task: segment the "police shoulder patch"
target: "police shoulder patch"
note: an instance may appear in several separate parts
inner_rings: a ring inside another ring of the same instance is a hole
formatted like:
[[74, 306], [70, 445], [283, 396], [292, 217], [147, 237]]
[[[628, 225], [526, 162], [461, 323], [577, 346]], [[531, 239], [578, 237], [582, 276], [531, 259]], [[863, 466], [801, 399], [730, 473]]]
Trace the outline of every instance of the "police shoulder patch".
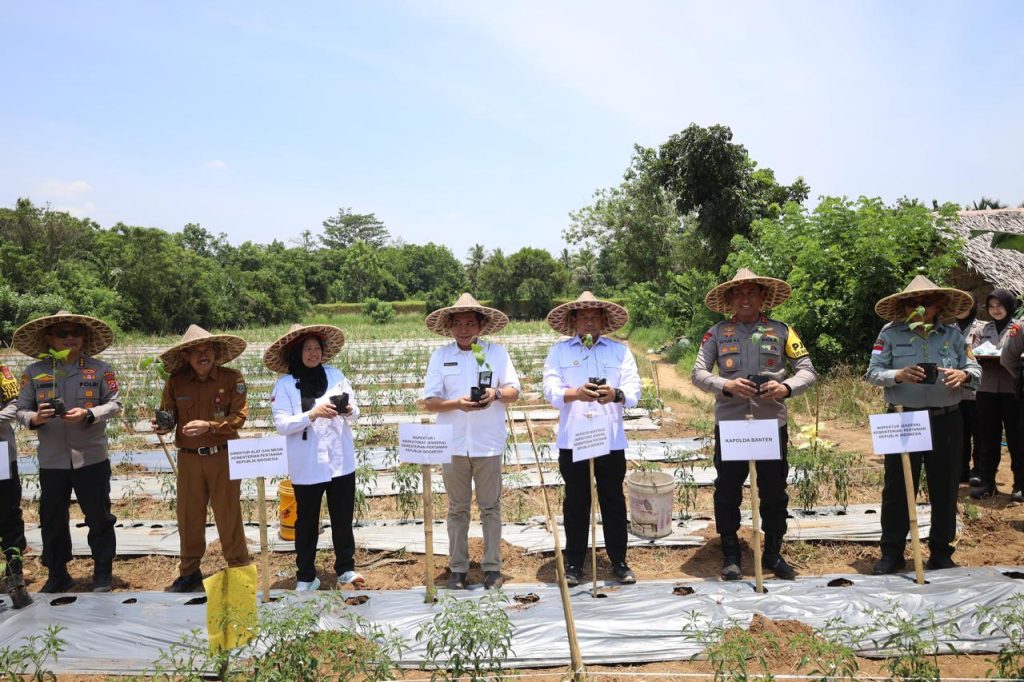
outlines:
[[712, 332], [709, 329], [704, 335], [701, 344], [702, 345], [712, 338], [713, 336]]
[[238, 381], [235, 388], [237, 393], [241, 395], [246, 393], [246, 385], [244, 381]]
[[790, 359], [798, 359], [807, 356], [809, 353], [793, 327], [789, 327], [785, 346], [786, 354]]

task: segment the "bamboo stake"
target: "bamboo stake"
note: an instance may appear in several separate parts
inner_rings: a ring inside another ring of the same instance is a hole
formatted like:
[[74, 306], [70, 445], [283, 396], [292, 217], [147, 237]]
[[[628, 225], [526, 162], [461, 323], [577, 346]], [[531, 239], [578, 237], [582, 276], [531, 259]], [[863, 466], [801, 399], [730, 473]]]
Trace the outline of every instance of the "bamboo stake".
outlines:
[[267, 524], [265, 482], [264, 477], [257, 477], [258, 515], [259, 519], [261, 580], [262, 600], [265, 604], [270, 600], [270, 581], [269, 550]]
[[[919, 529], [916, 505], [916, 496], [914, 492], [912, 471], [909, 453], [904, 451], [901, 455], [902, 468], [908, 507], [908, 513], [916, 578], [916, 583], [920, 585], [925, 584], [922, 555], [919, 534]], [[903, 414], [903, 407], [898, 405], [896, 409], [898, 413]]]
[[592, 569], [592, 596], [597, 597], [597, 571], [596, 548], [597, 541], [596, 530], [596, 508], [598, 503], [596, 489], [596, 478], [593, 458], [588, 460], [589, 464], [589, 471], [591, 499], [590, 512], [591, 510], [591, 547]]
[[759, 506], [759, 492], [758, 488], [756, 463], [753, 459], [748, 461], [751, 489], [751, 496], [753, 531], [753, 541], [755, 580], [755, 592], [764, 593], [763, 578], [763, 571], [761, 563], [762, 551]]
[[425, 561], [425, 603], [431, 604], [435, 602], [433, 539], [433, 513], [431, 496], [432, 492], [432, 465], [424, 464], [422, 468], [424, 517]]
[[176, 464], [170, 453], [167, 445], [163, 438], [162, 434], [157, 434], [158, 439], [160, 444], [167, 459], [171, 467], [172, 472], [176, 478], [177, 476], [177, 471]]
[[509, 432], [511, 436], [517, 468], [520, 472], [522, 469], [522, 465], [518, 449], [518, 445], [517, 438], [514, 427], [514, 420], [512, 416], [511, 410], [505, 405], [506, 422], [507, 420]]
[[572, 669], [571, 678], [574, 682], [582, 682], [585, 678], [585, 671], [575, 627], [574, 619], [569, 591], [565, 576], [564, 563], [556, 517], [554, 516], [545, 484], [539, 453], [528, 414], [524, 410], [524, 417], [531, 446], [533, 450], [540, 479], [540, 484], [545, 504], [546, 514], [551, 525], [554, 542], [556, 575], [558, 582], [569, 645]]

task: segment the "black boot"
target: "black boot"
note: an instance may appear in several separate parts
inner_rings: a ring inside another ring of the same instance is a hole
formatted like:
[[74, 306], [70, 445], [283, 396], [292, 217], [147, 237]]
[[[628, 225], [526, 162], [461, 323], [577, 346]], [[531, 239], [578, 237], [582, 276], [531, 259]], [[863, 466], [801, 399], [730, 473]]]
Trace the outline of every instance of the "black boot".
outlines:
[[721, 543], [723, 559], [722, 561], [721, 580], [730, 581], [738, 580], [742, 578], [739, 541], [736, 534], [723, 534], [721, 537]]
[[7, 591], [12, 600], [14, 609], [21, 609], [33, 603], [33, 600], [27, 590], [21, 570], [19, 569], [10, 573], [7, 578]]
[[793, 568], [789, 566], [781, 556], [782, 536], [765, 534], [765, 545], [761, 561], [762, 568], [772, 571], [779, 578], [786, 580], [795, 580], [797, 574]]

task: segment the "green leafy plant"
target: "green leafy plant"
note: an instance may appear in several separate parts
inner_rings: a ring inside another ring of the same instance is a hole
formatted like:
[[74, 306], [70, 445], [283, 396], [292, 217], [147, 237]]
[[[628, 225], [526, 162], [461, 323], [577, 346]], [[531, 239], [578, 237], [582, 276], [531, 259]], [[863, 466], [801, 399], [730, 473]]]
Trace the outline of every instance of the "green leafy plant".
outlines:
[[[37, 358], [43, 360], [50, 359], [51, 371], [49, 377], [53, 382], [53, 394], [52, 398], [59, 398], [57, 387], [57, 378], [65, 376], [65, 372], [62, 368], [58, 369], [58, 364], [67, 359], [70, 353], [69, 349], [60, 350], [60, 351], [50, 348], [45, 352], [38, 355]], [[32, 378], [38, 381], [47, 379], [47, 375], [43, 374], [37, 374]]]
[[467, 676], [471, 681], [501, 679], [502, 663], [511, 653], [512, 625], [503, 605], [509, 601], [509, 596], [499, 590], [492, 590], [479, 599], [465, 598], [459, 599], [447, 594], [440, 602], [441, 611], [420, 627], [415, 636], [416, 642], [426, 642], [426, 654], [420, 669], [433, 668], [431, 680], [457, 680]]
[[150, 368], [161, 380], [165, 381], [169, 379], [171, 375], [166, 369], [161, 359], [157, 356], [148, 356], [141, 358], [138, 365], [139, 369], [144, 371]]
[[811, 634], [799, 633], [794, 636], [791, 642], [792, 647], [802, 655], [797, 665], [797, 670], [802, 671], [806, 670], [812, 678], [824, 682], [847, 680], [853, 681], [858, 679], [859, 666], [852, 643], [859, 640], [861, 628], [846, 625], [840, 616], [827, 620], [823, 628]]
[[489, 368], [489, 364], [486, 360], [486, 354], [484, 346], [483, 346], [475, 342], [471, 344], [471, 350], [476, 361], [480, 369]]
[[392, 488], [397, 490], [396, 506], [403, 519], [412, 519], [416, 517], [420, 509], [420, 493], [419, 489], [420, 473], [420, 465], [404, 463], [396, 467]]
[[745, 682], [754, 678], [768, 682], [775, 679], [767, 656], [779, 652], [779, 643], [773, 633], [767, 631], [756, 634], [733, 619], [724, 625], [711, 622], [706, 616], [694, 611], [688, 613], [688, 621], [683, 629], [683, 634], [704, 647], [703, 654], [714, 670], [714, 679], [718, 681]]
[[934, 323], [930, 323], [923, 321], [927, 310], [922, 306], [918, 306], [904, 319], [911, 330], [917, 332], [919, 329], [921, 333], [916, 333], [912, 336], [922, 340], [925, 363], [930, 361], [930, 354], [927, 339], [933, 334], [937, 332]]
[[56, 661], [60, 653], [65, 650], [66, 641], [59, 636], [66, 627], [57, 625], [47, 625], [42, 634], [28, 636], [24, 638], [25, 644], [16, 648], [0, 648], [0, 677], [11, 680], [29, 679], [37, 682], [56, 681], [57, 677], [53, 671], [46, 668], [46, 664], [50, 659]]
[[974, 617], [980, 634], [998, 634], [1007, 640], [1007, 644], [1000, 649], [995, 660], [995, 667], [986, 672], [990, 676], [1007, 679], [1024, 679], [1024, 594], [1016, 593], [998, 605], [978, 607]]
[[938, 623], [935, 609], [930, 609], [924, 614], [925, 621], [923, 625], [918, 618], [901, 608], [896, 600], [889, 600], [890, 608], [883, 610], [867, 609], [865, 612], [876, 628], [882, 630], [884, 634], [872, 637], [875, 647], [895, 654], [886, 659], [886, 667], [894, 680], [939, 680], [941, 673], [938, 662], [938, 656], [944, 649], [953, 654], [958, 653], [952, 643], [940, 643], [940, 637], [952, 637], [960, 630], [953, 615], [946, 614], [947, 621], [943, 624]]
[[362, 313], [369, 318], [375, 325], [382, 325], [390, 323], [394, 321], [396, 316], [396, 312], [394, 307], [391, 303], [380, 300], [376, 298], [366, 298], [363, 303]]
[[592, 335], [588, 333], [584, 335], [581, 339], [582, 344], [589, 350], [593, 347], [594, 343], [594, 339]]

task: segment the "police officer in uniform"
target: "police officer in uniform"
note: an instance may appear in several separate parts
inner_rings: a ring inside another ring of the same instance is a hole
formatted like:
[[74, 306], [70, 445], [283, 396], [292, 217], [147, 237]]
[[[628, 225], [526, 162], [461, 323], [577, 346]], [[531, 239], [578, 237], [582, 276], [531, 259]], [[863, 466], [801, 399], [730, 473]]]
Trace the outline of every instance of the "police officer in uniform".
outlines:
[[[939, 320], [955, 318], [973, 304], [970, 295], [960, 290], [939, 287], [920, 274], [902, 291], [879, 300], [875, 307], [876, 314], [890, 322], [881, 331], [872, 351], [866, 378], [872, 385], [881, 386], [891, 413], [900, 405], [906, 410], [928, 410], [933, 450], [910, 454], [914, 491], [918, 489], [922, 464], [926, 468], [931, 512], [928, 570], [956, 567], [952, 557], [956, 526], [956, 504], [962, 464], [962, 423], [959, 407], [962, 387], [976, 388], [982, 372], [958, 327]], [[904, 551], [909, 528], [909, 517], [902, 463], [899, 457], [885, 456], [881, 519], [881, 558], [872, 569], [874, 574], [898, 573], [905, 566]]]
[[63, 312], [32, 320], [15, 331], [13, 347], [35, 359], [51, 350], [67, 354], [63, 358], [39, 360], [28, 366], [23, 376], [17, 403], [17, 418], [25, 427], [37, 431], [40, 492], [39, 512], [43, 546], [42, 563], [48, 570], [48, 579], [39, 591], [46, 593], [67, 592], [75, 585], [66, 568], [72, 548], [69, 524], [69, 504], [73, 490], [84, 515], [94, 566], [92, 588], [93, 592], [110, 592], [112, 584], [112, 563], [116, 552], [115, 517], [111, 512], [110, 489], [111, 468], [108, 456], [105, 422], [118, 416], [122, 409], [116, 377], [111, 365], [92, 357], [111, 345], [114, 333], [107, 324], [95, 318]]
[[[1021, 382], [1022, 356], [1024, 352], [1024, 329], [1019, 322], [1012, 322], [1009, 326], [1001, 351], [1000, 362], [1013, 378], [1015, 383], [1017, 400], [1023, 400], [1022, 391], [1024, 387]], [[1014, 481], [1011, 499], [1017, 502], [1024, 502], [1024, 457], [1019, 455], [1015, 458], [1013, 449], [1011, 451], [1011, 464]], [[995, 470], [993, 469], [993, 481]], [[1018, 416], [1018, 420], [1022, 417]]]
[[0, 481], [0, 547], [4, 556], [7, 590], [15, 609], [23, 608], [33, 602], [26, 588], [22, 568], [22, 555], [27, 546], [25, 537], [23, 517], [21, 508], [22, 492], [17, 465], [16, 440], [12, 425], [16, 418], [17, 406], [16, 399], [19, 393], [19, 384], [7, 366], [0, 363], [0, 450], [7, 449], [6, 453], [0, 451], [0, 457], [7, 456], [10, 468], [8, 478]]
[[[782, 541], [787, 529], [788, 496], [786, 492], [788, 439], [786, 399], [805, 391], [816, 381], [816, 373], [808, 353], [795, 331], [783, 322], [769, 318], [765, 313], [783, 303], [791, 295], [791, 287], [782, 280], [760, 276], [743, 267], [732, 279], [713, 288], [706, 296], [705, 303], [712, 310], [732, 317], [715, 325], [705, 335], [690, 378], [697, 388], [715, 395], [715, 465], [717, 473], [714, 497], [716, 527], [721, 538], [723, 559], [721, 575], [723, 580], [739, 580], [742, 575], [738, 536], [742, 488], [750, 470], [747, 462], [722, 462], [718, 422], [749, 418], [778, 420], [782, 460], [756, 462], [760, 496], [760, 510], [765, 536], [762, 566], [780, 578], [791, 580], [797, 575], [781, 556]], [[793, 368], [791, 375], [787, 370], [787, 363]], [[718, 374], [711, 373], [717, 364]]]
[[175, 419], [175, 442], [178, 452], [177, 515], [181, 552], [178, 577], [166, 590], [170, 592], [189, 592], [202, 583], [201, 561], [206, 551], [205, 533], [208, 504], [212, 507], [224, 557], [229, 567], [248, 566], [250, 558], [244, 532], [240, 500], [240, 480], [229, 480], [227, 440], [236, 439], [248, 415], [246, 383], [239, 371], [221, 366], [239, 356], [247, 345], [241, 337], [225, 334], [214, 335], [198, 326], [191, 324], [180, 342], [161, 354], [161, 362], [171, 375], [164, 388], [160, 409], [171, 412]]

